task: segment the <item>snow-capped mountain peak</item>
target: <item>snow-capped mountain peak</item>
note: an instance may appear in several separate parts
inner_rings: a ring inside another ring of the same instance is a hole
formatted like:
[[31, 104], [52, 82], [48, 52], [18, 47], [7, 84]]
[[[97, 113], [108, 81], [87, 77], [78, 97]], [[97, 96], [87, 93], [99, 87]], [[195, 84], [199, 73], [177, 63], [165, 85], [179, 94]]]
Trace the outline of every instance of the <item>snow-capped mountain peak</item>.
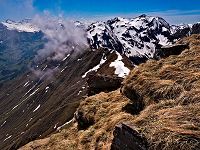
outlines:
[[115, 18], [107, 21], [108, 22], [98, 22], [91, 24], [88, 28], [88, 37], [90, 44], [92, 48], [105, 47], [119, 51], [119, 52], [124, 54], [129, 57], [136, 56], [144, 55], [148, 57], [153, 57], [153, 55], [155, 51], [158, 46], [171, 44], [172, 41], [169, 39], [170, 33], [171, 35], [170, 29], [170, 25], [163, 19], [159, 17], [154, 17], [145, 15], [141, 15], [141, 16], [135, 18], [129, 19], [118, 17]]
[[39, 28], [33, 25], [30, 20], [27, 19], [20, 22], [16, 22], [11, 20], [7, 20], [4, 22], [2, 22], [3, 25], [7, 27], [7, 29], [12, 30], [17, 30], [19, 32], [38, 32], [40, 31]]

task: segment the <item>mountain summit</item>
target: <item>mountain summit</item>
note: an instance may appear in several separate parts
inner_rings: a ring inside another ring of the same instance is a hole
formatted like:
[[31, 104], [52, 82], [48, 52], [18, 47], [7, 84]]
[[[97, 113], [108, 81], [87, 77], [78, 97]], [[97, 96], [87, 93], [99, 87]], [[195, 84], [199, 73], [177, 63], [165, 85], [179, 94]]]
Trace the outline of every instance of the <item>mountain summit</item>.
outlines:
[[117, 17], [113, 19], [109, 20], [105, 22], [101, 22], [101, 21], [93, 23], [87, 28], [88, 35], [88, 39], [91, 47], [95, 49], [100, 47], [104, 47], [116, 50], [121, 53], [132, 59], [135, 57], [140, 57], [153, 58], [155, 51], [163, 46], [169, 45], [173, 43], [180, 38], [195, 32], [195, 25], [200, 26], [198, 23], [194, 25], [171, 25], [164, 20], [163, 18], [159, 17], [148, 16], [144, 14], [140, 16], [135, 18], [125, 18]]

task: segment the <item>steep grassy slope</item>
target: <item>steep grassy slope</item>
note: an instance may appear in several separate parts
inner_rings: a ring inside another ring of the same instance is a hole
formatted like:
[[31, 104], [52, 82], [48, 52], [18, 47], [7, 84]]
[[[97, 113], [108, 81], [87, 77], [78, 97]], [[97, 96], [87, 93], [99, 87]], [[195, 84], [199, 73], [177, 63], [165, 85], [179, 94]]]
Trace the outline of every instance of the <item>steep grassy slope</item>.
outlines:
[[200, 102], [199, 92], [200, 90], [200, 52], [200, 35], [194, 35], [180, 41], [179, 43], [188, 43], [190, 48], [185, 50], [178, 56], [171, 56], [166, 59], [158, 61], [150, 61], [133, 70], [124, 82], [123, 93], [133, 101], [133, 104], [146, 108], [134, 122], [146, 136], [149, 142], [150, 148], [151, 149], [200, 149]]
[[[119, 90], [109, 93], [102, 93], [85, 99], [80, 105], [77, 112], [82, 112], [82, 114], [86, 120], [93, 120], [89, 127], [82, 130], [79, 129], [80, 121], [79, 126], [75, 120], [67, 127], [58, 133], [51, 136], [45, 139], [32, 142], [20, 149], [23, 150], [35, 150], [50, 149], [54, 150], [85, 149], [109, 149], [113, 137], [112, 133], [116, 124], [125, 121], [129, 121], [147, 138], [149, 149], [182, 150], [200, 150], [200, 94], [199, 96], [200, 89], [200, 35], [194, 35], [180, 41], [180, 43], [188, 43], [190, 48], [185, 50], [178, 56], [171, 56], [167, 58], [156, 61], [151, 60], [146, 63], [141, 65], [134, 69], [125, 80], [121, 92]], [[128, 103], [132, 110], [137, 110], [137, 113], [134, 112], [131, 114], [124, 111]], [[124, 96], [125, 94], [129, 99]]]
[[120, 94], [119, 90], [109, 93], [101, 93], [97, 95], [88, 98], [79, 105], [79, 111], [84, 111], [84, 115], [86, 118], [94, 120], [94, 124], [85, 130], [78, 130], [78, 124], [75, 122], [67, 129], [62, 130], [60, 133], [53, 135], [45, 140], [45, 144], [41, 144], [41, 141], [32, 142], [23, 148], [21, 149], [48, 149], [48, 148], [53, 150], [62, 149], [70, 150], [71, 149], [105, 149], [109, 147], [112, 139], [112, 132], [116, 124], [117, 123], [124, 120], [128, 120], [135, 117], [122, 111], [122, 108], [130, 102], [127, 98]]
[[[35, 76], [31, 71], [19, 77], [15, 80], [9, 82], [1, 87], [0, 88], [0, 138], [0, 149], [3, 150], [12, 149], [10, 150], [16, 149], [25, 144], [33, 140], [44, 137], [56, 131], [61, 126], [72, 118], [83, 97], [87, 95], [87, 82], [89, 74], [96, 74], [104, 66], [108, 66], [113, 61], [118, 58], [116, 52], [105, 49], [93, 50], [87, 49], [82, 53], [77, 55], [73, 53], [61, 61], [57, 61], [47, 60], [43, 61], [36, 66], [34, 66], [41, 71], [41, 75]], [[116, 70], [109, 66], [105, 72], [101, 71], [101, 74], [117, 76], [114, 72]], [[127, 57], [123, 56], [123, 60], [127, 60], [126, 65], [132, 69], [131, 63]], [[111, 60], [114, 56], [115, 59]]]
[[194, 35], [194, 36], [182, 40], [180, 43], [184, 43], [189, 42], [190, 48], [183, 51], [181, 55], [177, 56], [170, 56], [169, 58], [156, 61], [152, 60], [145, 64], [143, 64], [138, 67], [134, 69], [124, 82], [123, 93], [135, 102], [147, 105], [158, 102], [161, 100], [177, 99], [181, 94], [188, 91], [197, 90], [199, 87], [200, 69], [199, 71], [200, 57], [200, 42], [199, 35]]

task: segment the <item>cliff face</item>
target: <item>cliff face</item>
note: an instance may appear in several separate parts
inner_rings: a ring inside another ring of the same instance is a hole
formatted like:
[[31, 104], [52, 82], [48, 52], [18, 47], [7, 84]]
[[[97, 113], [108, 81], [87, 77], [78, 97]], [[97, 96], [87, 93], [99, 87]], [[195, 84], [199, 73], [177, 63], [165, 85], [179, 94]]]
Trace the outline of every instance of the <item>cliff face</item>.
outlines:
[[[122, 137], [127, 138], [138, 139], [138, 142], [133, 144], [139, 144], [143, 143], [146, 145], [136, 145], [136, 147], [148, 149], [170, 149], [174, 150], [178, 149], [185, 150], [196, 150], [200, 149], [200, 95], [200, 65], [200, 35], [194, 35], [177, 42], [180, 44], [187, 44], [189, 45], [188, 49], [183, 50], [181, 54], [177, 56], [174, 55], [157, 61], [151, 60], [134, 68], [124, 81], [121, 90], [117, 90], [109, 93], [102, 93], [89, 97], [82, 101], [75, 114], [75, 119], [61, 131], [45, 139], [31, 142], [20, 149], [20, 150], [39, 149], [57, 149], [110, 149], [112, 144], [116, 144], [116, 138], [121, 145], [120, 146], [131, 150], [133, 147], [126, 144], [132, 141], [120, 141], [120, 133], [128, 133]], [[124, 125], [123, 122], [128, 122], [129, 125]], [[79, 128], [83, 125], [87, 125], [83, 128]], [[120, 130], [119, 134], [115, 133]]]

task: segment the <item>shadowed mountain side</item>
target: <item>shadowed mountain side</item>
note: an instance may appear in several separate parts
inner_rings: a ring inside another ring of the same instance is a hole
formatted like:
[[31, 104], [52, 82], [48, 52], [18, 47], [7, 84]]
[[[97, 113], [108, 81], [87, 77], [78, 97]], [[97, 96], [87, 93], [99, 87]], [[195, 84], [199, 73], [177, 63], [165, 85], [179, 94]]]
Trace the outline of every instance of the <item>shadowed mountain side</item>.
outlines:
[[[102, 57], [106, 58], [103, 64], [113, 62], [108, 59], [110, 55], [116, 55], [114, 51], [110, 51], [105, 49], [100, 49], [95, 51], [89, 50], [77, 56], [73, 56], [73, 54], [68, 55], [63, 61], [54, 62], [44, 61], [35, 67], [40, 70], [47, 70], [47, 68], [58, 68], [52, 76], [39, 76], [35, 78], [31, 71], [25, 74], [14, 81], [6, 83], [0, 90], [0, 115], [0, 149], [15, 149], [35, 139], [45, 137], [49, 134], [57, 130], [59, 126], [61, 126], [72, 118], [83, 96], [87, 96], [87, 83], [88, 75], [97, 72], [101, 66]], [[113, 71], [109, 73], [109, 75], [113, 74], [115, 77], [114, 68]], [[127, 66], [131, 67], [131, 61]], [[96, 70], [91, 68], [96, 67]], [[106, 73], [100, 72], [106, 75]]]

